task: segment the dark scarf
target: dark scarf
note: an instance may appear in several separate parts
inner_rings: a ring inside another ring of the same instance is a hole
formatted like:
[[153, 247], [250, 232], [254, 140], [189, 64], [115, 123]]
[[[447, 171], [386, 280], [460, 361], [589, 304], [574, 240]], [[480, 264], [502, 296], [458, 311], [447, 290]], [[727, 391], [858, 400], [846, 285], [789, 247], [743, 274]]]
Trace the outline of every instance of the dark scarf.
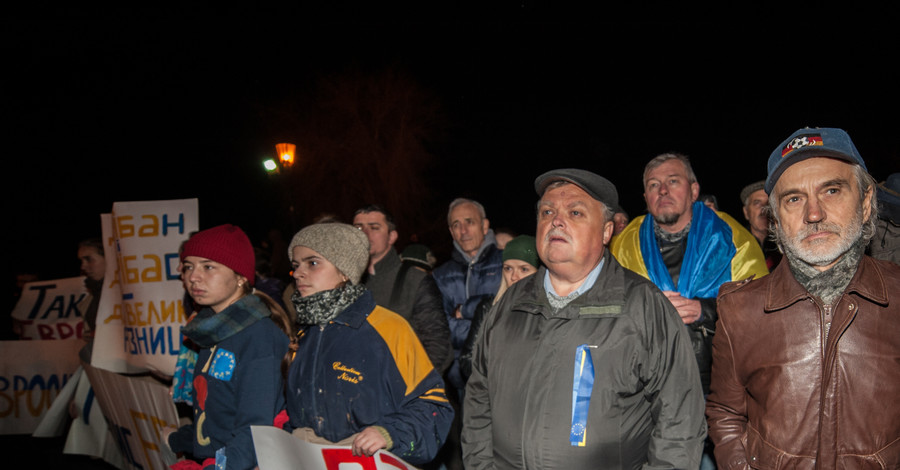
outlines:
[[306, 297], [301, 296], [299, 291], [295, 291], [291, 298], [298, 316], [298, 323], [303, 326], [314, 325], [325, 326], [359, 298], [367, 289], [362, 285], [349, 285], [329, 290], [321, 291]]
[[784, 257], [788, 260], [790, 268], [796, 280], [812, 295], [818, 298], [826, 305], [832, 305], [840, 296], [849, 284], [856, 272], [867, 243], [861, 236], [837, 262], [833, 267], [821, 273], [812, 266], [796, 257], [790, 250], [784, 250]]
[[[732, 280], [731, 264], [736, 252], [731, 228], [727, 223], [701, 202], [697, 201], [692, 204], [692, 218], [690, 224], [676, 234], [668, 234], [661, 230], [651, 214], [647, 214], [640, 227], [640, 248], [650, 280], [662, 290], [676, 291], [686, 298], [716, 298], [719, 287], [725, 282]], [[672, 243], [684, 238], [686, 230], [687, 238], [677, 284], [670, 273], [663, 259], [658, 236], [665, 242]]]
[[657, 239], [663, 242], [670, 243], [670, 244], [679, 242], [688, 235], [692, 224], [691, 225], [692, 219], [680, 232], [671, 233], [662, 229], [654, 218], [653, 223], [653, 229]]
[[272, 313], [264, 305], [260, 299], [254, 295], [245, 295], [222, 311], [217, 314], [210, 307], [204, 307], [191, 322], [182, 328], [182, 333], [198, 345], [204, 348], [208, 348], [238, 333], [261, 319], [269, 317]]

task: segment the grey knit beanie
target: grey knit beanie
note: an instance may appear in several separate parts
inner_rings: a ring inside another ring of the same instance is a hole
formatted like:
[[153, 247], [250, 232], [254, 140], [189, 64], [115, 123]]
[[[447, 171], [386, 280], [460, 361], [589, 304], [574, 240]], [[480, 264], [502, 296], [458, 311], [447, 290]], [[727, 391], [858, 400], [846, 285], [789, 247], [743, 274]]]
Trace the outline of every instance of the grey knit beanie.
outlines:
[[294, 235], [288, 249], [288, 256], [293, 262], [293, 249], [297, 246], [304, 246], [316, 252], [333, 264], [342, 273], [349, 278], [352, 284], [358, 284], [369, 262], [369, 242], [365, 233], [353, 226], [341, 223], [318, 223], [307, 226]]

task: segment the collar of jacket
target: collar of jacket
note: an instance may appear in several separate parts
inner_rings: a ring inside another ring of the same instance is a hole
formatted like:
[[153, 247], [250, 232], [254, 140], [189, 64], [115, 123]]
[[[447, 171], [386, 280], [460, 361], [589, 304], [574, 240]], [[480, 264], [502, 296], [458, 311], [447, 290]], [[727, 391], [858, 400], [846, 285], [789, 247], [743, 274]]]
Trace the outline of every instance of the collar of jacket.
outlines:
[[[797, 302], [810, 297], [809, 293], [792, 275], [787, 260], [783, 260], [768, 276], [768, 283], [764, 310], [768, 313], [774, 312], [784, 309]], [[888, 304], [888, 290], [881, 269], [875, 261], [869, 256], [863, 256], [855, 274], [843, 294], [853, 293], [873, 303], [883, 306]]]
[[332, 322], [346, 325], [353, 328], [360, 328], [366, 321], [368, 316], [374, 309], [376, 305], [372, 293], [367, 289], [362, 295], [335, 318]]
[[516, 283], [503, 296], [511, 295], [514, 300], [511, 310], [543, 315], [547, 318], [561, 318], [573, 320], [584, 319], [594, 319], [606, 316], [616, 316], [622, 313], [625, 302], [624, 269], [606, 249], [604, 255], [604, 265], [597, 279], [592, 287], [554, 314], [547, 298], [546, 292], [543, 287], [543, 281], [547, 268], [543, 266], [533, 275]]
[[[402, 262], [394, 246], [391, 246], [385, 256], [375, 264], [374, 268], [375, 272], [375, 277], [394, 268], [399, 266]], [[366, 269], [364, 274], [368, 275], [368, 269]]]
[[496, 239], [493, 230], [489, 229], [482, 243], [474, 257], [471, 257], [467, 254], [463, 252], [459, 244], [454, 239], [453, 244], [453, 250], [451, 253], [451, 258], [463, 265], [474, 264], [485, 258], [490, 251], [500, 249], [496, 247]]

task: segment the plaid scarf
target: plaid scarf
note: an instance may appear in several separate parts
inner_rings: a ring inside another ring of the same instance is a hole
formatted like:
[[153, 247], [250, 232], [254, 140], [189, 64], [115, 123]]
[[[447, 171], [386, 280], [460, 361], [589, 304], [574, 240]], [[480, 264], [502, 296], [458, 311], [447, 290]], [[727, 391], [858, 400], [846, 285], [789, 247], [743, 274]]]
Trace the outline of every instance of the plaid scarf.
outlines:
[[217, 314], [210, 307], [203, 308], [191, 322], [182, 328], [182, 333], [198, 345], [204, 348], [208, 348], [238, 333], [261, 319], [269, 317], [272, 313], [264, 305], [260, 299], [254, 295], [246, 295]]
[[303, 298], [298, 291], [295, 291], [291, 299], [298, 316], [298, 323], [303, 326], [312, 325], [324, 326], [335, 318], [362, 295], [366, 289], [363, 285], [348, 285], [319, 292]]

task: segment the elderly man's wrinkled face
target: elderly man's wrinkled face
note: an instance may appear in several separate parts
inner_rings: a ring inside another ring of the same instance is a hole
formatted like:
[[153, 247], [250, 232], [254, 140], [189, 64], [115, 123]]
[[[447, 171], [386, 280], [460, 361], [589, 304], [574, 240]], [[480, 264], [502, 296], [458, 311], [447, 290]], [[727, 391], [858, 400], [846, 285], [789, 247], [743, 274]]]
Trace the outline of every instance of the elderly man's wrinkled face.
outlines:
[[863, 222], [869, 217], [871, 190], [867, 193], [865, 200], [861, 200], [857, 181], [852, 165], [830, 158], [812, 158], [794, 164], [787, 168], [778, 180], [773, 190], [776, 204], [778, 238], [783, 249], [822, 272], [833, 266], [861, 236]]
[[481, 246], [489, 229], [489, 224], [488, 220], [482, 218], [478, 209], [474, 204], [468, 203], [463, 203], [453, 208], [450, 214], [450, 231], [453, 238], [464, 252], [472, 256], [476, 254]]
[[690, 219], [691, 215], [690, 208], [699, 195], [699, 184], [690, 182], [685, 165], [681, 161], [673, 159], [664, 162], [649, 172], [644, 185], [644, 195], [649, 211], [659, 225], [664, 227], [673, 226], [679, 231]]
[[577, 185], [566, 184], [546, 190], [538, 205], [538, 216], [536, 236], [538, 254], [551, 273], [556, 273], [566, 270], [575, 273], [588, 272], [596, 265], [603, 253], [605, 245], [612, 236], [613, 222], [604, 218], [604, 205], [592, 197]]

